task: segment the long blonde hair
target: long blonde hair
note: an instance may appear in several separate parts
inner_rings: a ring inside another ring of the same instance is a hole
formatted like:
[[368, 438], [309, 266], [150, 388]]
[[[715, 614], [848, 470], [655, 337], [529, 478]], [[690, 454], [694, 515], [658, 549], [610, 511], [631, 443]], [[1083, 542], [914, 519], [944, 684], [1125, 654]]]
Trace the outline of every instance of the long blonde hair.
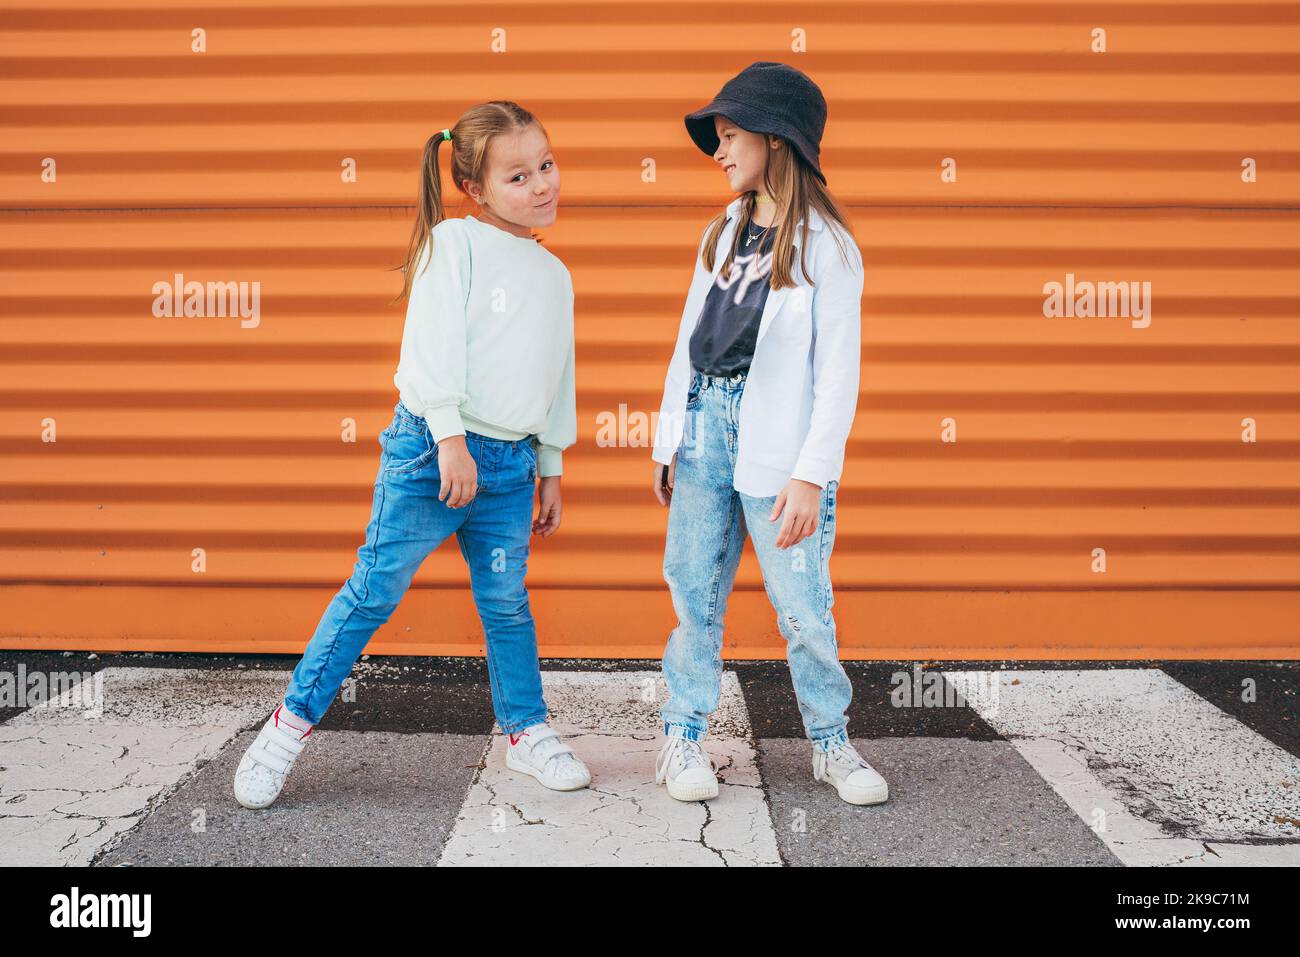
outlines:
[[[512, 101], [496, 100], [477, 105], [464, 112], [451, 129], [451, 175], [456, 189], [468, 196], [463, 184], [467, 180], [482, 182], [490, 143], [495, 136], [518, 132], [535, 123], [546, 137], [545, 129], [533, 114]], [[445, 139], [441, 130], [429, 138], [424, 145], [419, 182], [416, 215], [404, 263], [394, 268], [403, 271], [403, 289], [393, 302], [400, 302], [409, 296], [418, 259], [435, 226], [444, 219], [441, 180], [438, 160], [440, 147]]]
[[[853, 233], [839, 205], [815, 173], [789, 141], [782, 138], [783, 149], [768, 149], [764, 175], [764, 190], [773, 197], [780, 213], [772, 245], [773, 257], [769, 288], [776, 289], [796, 285], [793, 278], [794, 260], [793, 236], [801, 218], [804, 222], [800, 239], [800, 265], [805, 279], [812, 283], [807, 264], [809, 226], [806, 215], [809, 207], [815, 208], [824, 219], [843, 228], [844, 234], [856, 243]], [[722, 268], [723, 275], [730, 272], [738, 246], [739, 236], [750, 224], [757, 205], [755, 191], [746, 191], [741, 204], [739, 222]], [[724, 210], [706, 226], [707, 234], [701, 253], [705, 267], [712, 271], [719, 238], [728, 218]], [[841, 254], [848, 260], [840, 230], [834, 230]]]

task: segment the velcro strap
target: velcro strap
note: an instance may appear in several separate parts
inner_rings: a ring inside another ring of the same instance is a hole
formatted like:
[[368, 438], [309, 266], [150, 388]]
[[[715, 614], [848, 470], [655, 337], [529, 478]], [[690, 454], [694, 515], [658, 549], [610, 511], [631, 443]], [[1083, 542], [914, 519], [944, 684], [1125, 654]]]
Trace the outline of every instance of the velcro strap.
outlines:
[[305, 747], [305, 742], [272, 723], [268, 723], [262, 730], [258, 740], [250, 751], [249, 756], [251, 760], [280, 773], [285, 773]]
[[560, 737], [558, 732], [548, 726], [541, 731], [534, 734], [530, 732], [529, 736], [531, 740], [530, 748], [535, 748], [540, 742]]
[[575, 753], [573, 749], [567, 745], [560, 744], [540, 753], [546, 762], [568, 755], [574, 755]]
[[[544, 730], [534, 735], [529, 736], [533, 738], [529, 749], [543, 758], [548, 762], [553, 759], [566, 755], [575, 754], [574, 750], [569, 746], [561, 742], [557, 743], [560, 736], [555, 730], [548, 727]], [[542, 748], [543, 742], [554, 742], [546, 746]]]
[[552, 749], [548, 749], [547, 759], [575, 753], [574, 749], [565, 744], [561, 744]]

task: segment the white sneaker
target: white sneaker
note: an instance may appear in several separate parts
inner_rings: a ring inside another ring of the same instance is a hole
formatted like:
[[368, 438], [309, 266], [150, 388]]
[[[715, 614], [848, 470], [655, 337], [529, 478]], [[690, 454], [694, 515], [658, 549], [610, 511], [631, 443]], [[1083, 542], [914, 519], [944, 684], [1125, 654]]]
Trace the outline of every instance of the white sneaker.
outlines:
[[813, 772], [815, 780], [828, 782], [835, 786], [840, 797], [848, 803], [859, 805], [880, 804], [888, 799], [888, 787], [884, 778], [861, 757], [851, 743], [846, 743], [827, 751], [821, 751], [814, 746], [813, 763]]
[[532, 776], [547, 788], [560, 791], [576, 790], [587, 786], [591, 779], [590, 773], [571, 747], [563, 743], [558, 733], [543, 722], [532, 725], [520, 732], [507, 734], [506, 764], [509, 769]]
[[657, 758], [655, 784], [666, 783], [669, 795], [680, 801], [692, 802], [717, 798], [719, 787], [713, 766], [699, 743], [678, 734], [669, 735]]
[[277, 708], [243, 756], [234, 776], [234, 794], [239, 804], [252, 809], [261, 809], [269, 806], [276, 800], [294, 763], [305, 747], [305, 740], [311, 733], [311, 729], [303, 732], [280, 720], [280, 707]]

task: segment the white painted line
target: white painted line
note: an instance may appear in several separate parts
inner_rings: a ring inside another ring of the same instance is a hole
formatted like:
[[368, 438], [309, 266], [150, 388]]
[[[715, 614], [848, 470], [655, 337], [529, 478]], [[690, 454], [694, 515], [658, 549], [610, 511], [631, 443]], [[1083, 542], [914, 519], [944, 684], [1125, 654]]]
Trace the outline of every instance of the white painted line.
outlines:
[[270, 714], [288, 682], [290, 672], [132, 668], [108, 668], [98, 672], [101, 694], [97, 700], [79, 687], [21, 713], [0, 726], [0, 865], [85, 865], [114, 838], [135, 825], [152, 804], [162, 800], [201, 764], [217, 754], [244, 726]]
[[724, 672], [721, 707], [712, 717], [704, 747], [719, 768], [720, 795], [711, 802], [681, 803], [670, 797], [664, 787], [654, 785], [654, 760], [663, 738], [658, 711], [666, 693], [659, 672], [543, 672], [543, 684], [554, 727], [577, 752], [592, 773], [592, 785], [576, 792], [554, 792], [504, 766], [506, 739], [495, 729], [485, 753], [485, 766], [476, 774], [439, 865], [650, 865], [709, 866], [780, 865], [776, 841], [761, 783], [743, 696], [734, 672]]
[[1016, 749], [1127, 866], [1196, 865], [1300, 865], [1300, 843], [1255, 844], [1251, 841], [1300, 838], [1300, 829], [1285, 821], [1300, 820], [1300, 761], [1157, 668], [1109, 670], [1041, 670], [1008, 672], [944, 671], [945, 678]]

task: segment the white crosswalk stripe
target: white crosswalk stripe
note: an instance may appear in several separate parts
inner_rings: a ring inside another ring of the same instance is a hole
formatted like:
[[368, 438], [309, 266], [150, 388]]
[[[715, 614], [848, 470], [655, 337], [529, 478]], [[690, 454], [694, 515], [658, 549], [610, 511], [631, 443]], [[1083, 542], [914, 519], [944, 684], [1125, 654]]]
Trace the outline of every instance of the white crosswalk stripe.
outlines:
[[439, 864], [443, 866], [524, 864], [569, 865], [616, 864], [667, 864], [683, 866], [780, 865], [768, 808], [763, 796], [743, 697], [734, 673], [724, 673], [722, 705], [713, 718], [705, 747], [718, 767], [720, 794], [713, 802], [679, 803], [653, 782], [654, 761], [659, 745], [657, 710], [665, 692], [658, 672], [543, 672], [544, 691], [554, 718], [551, 722], [592, 771], [592, 785], [577, 792], [554, 792], [505, 767], [505, 737], [495, 730], [486, 749], [485, 766], [474, 781]]
[[1125, 864], [1146, 866], [1276, 864], [1300, 865], [1300, 844], [1247, 843], [1297, 837], [1295, 821], [1300, 820], [1300, 761], [1158, 669], [1102, 670], [944, 671], [945, 677], [992, 727], [1005, 737]]
[[287, 681], [288, 673], [227, 670], [109, 667], [94, 676], [98, 689], [91, 693], [69, 690], [0, 724], [0, 865], [85, 865], [114, 838], [138, 824], [154, 802], [169, 792], [198, 765], [216, 755], [250, 720], [269, 713]]

